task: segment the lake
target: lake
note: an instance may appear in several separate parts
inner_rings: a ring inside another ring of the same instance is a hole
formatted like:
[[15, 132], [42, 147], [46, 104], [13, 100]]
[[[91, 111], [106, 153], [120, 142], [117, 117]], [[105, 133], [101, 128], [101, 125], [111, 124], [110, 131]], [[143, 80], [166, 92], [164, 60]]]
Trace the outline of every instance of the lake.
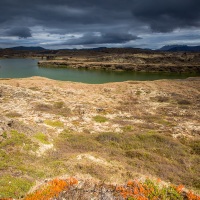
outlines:
[[136, 80], [143, 81], [147, 80], [170, 79], [183, 79], [192, 76], [196, 76], [198, 75], [188, 74], [164, 73], [135, 72], [125, 71], [120, 72], [114, 71], [92, 70], [81, 69], [59, 68], [60, 69], [52, 68], [42, 68], [38, 67], [37, 62], [40, 60], [28, 58], [21, 59], [8, 58], [10, 59], [0, 59], [0, 78], [22, 78], [34, 76], [39, 76], [46, 77], [52, 79], [66, 81], [89, 83], [94, 84], [112, 82], [119, 82], [131, 80]]

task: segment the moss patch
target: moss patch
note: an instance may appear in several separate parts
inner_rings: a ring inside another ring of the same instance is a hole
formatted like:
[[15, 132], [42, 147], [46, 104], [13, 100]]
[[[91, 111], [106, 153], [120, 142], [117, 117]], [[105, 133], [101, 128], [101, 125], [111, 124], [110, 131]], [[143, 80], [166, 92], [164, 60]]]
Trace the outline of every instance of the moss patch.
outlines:
[[34, 136], [36, 139], [45, 144], [49, 144], [49, 143], [47, 135], [46, 135], [43, 133], [39, 132], [40, 133], [36, 133]]
[[34, 183], [23, 178], [16, 178], [9, 175], [3, 175], [0, 179], [0, 198], [6, 198], [10, 197], [19, 198], [25, 194], [25, 193], [29, 191], [29, 190], [33, 184]]
[[44, 120], [46, 121], [44, 123], [50, 126], [55, 127], [64, 127], [64, 123], [60, 121]]
[[105, 122], [109, 120], [107, 118], [103, 116], [98, 115], [93, 118], [95, 122], [102, 123], [103, 123]]

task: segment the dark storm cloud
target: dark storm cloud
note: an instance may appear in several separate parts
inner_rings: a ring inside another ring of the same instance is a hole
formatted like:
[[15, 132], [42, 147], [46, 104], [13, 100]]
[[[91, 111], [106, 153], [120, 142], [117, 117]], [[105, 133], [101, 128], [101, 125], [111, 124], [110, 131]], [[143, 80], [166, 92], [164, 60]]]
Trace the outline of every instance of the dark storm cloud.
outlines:
[[19, 23], [25, 21], [30, 25], [40, 25], [52, 27], [66, 28], [72, 25], [98, 24], [103, 26], [104, 24], [119, 23], [118, 19], [119, 20], [128, 20], [127, 13], [129, 13], [129, 18], [131, 15], [128, 9], [128, 0], [124, 0], [124, 2], [120, 2], [119, 0], [113, 1], [108, 0], [103, 2], [98, 0], [87, 0], [89, 1], [79, 0], [74, 1], [68, 0], [35, 0], [34, 2], [29, 0], [24, 1], [20, 0], [0, 0], [0, 7], [1, 13], [0, 18], [0, 22], [5, 23], [6, 22], [11, 24], [12, 22]]
[[133, 5], [132, 13], [135, 18], [140, 20], [150, 26], [153, 31], [164, 32], [168, 32], [173, 30], [177, 28], [192, 27], [199, 27], [200, 25], [200, 1], [198, 0], [139, 0], [135, 0], [134, 7]]
[[[150, 34], [151, 31], [156, 32], [171, 32], [178, 28], [182, 29], [195, 28], [199, 28], [200, 24], [200, 0], [33, 0], [0, 0], [0, 35], [7, 33], [7, 36], [17, 36], [23, 38], [27, 38], [30, 40], [37, 36], [37, 42], [39, 43], [44, 41], [44, 34], [52, 36], [54, 33], [60, 36], [55, 38], [57, 43], [76, 44], [120, 44], [132, 41], [138, 41], [138, 36], [145, 34]], [[63, 38], [65, 34], [84, 35], [81, 37], [70, 38], [67, 42]], [[39, 41], [40, 34], [43, 34], [41, 37], [41, 41]], [[101, 35], [95, 35], [95, 33], [99, 33]], [[21, 28], [25, 26], [27, 28]]]
[[5, 36], [16, 36], [20, 38], [25, 38], [32, 37], [30, 29], [26, 27], [14, 27], [10, 29], [5, 31], [5, 33], [4, 31]]
[[72, 0], [35, 0], [34, 2], [30, 0], [22, 1], [24, 0], [1, 0], [0, 5], [1, 14], [0, 18], [0, 22], [5, 24], [5, 22], [12, 24], [13, 23], [18, 23], [26, 21], [30, 25], [39, 25], [53, 27], [66, 28], [67, 32], [67, 26], [79, 25], [88, 24], [92, 25], [97, 24], [100, 26], [104, 26], [106, 24], [114, 24], [125, 23], [134, 25], [135, 20], [138, 20], [148, 25], [155, 31], [170, 31], [176, 28], [191, 26], [199, 26], [200, 12], [200, 0], [125, 0]]
[[128, 42], [133, 40], [140, 39], [140, 38], [131, 34], [127, 33], [106, 33], [95, 35], [96, 34], [86, 33], [88, 34], [84, 34], [82, 37], [69, 39], [67, 42], [63, 43], [63, 45], [83, 45], [100, 44], [110, 44], [117, 43], [119, 44]]

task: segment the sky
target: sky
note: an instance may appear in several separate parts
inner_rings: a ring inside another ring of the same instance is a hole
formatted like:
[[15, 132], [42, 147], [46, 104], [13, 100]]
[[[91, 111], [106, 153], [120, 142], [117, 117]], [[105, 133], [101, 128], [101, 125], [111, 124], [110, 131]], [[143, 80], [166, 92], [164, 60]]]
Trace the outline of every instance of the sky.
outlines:
[[187, 45], [200, 45], [200, 0], [0, 0], [0, 48], [19, 46], [40, 46], [49, 49], [84, 48], [107, 47], [122, 47], [145, 48], [157, 49], [165, 45], [172, 45], [176, 44]]

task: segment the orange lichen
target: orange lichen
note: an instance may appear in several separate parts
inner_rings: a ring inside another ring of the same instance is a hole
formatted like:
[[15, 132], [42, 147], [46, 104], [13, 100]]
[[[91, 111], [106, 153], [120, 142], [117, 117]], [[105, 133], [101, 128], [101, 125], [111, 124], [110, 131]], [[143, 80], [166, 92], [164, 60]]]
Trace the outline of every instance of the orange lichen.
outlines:
[[158, 177], [157, 182], [160, 183], [161, 181], [160, 177], [159, 179]]
[[187, 193], [187, 196], [188, 200], [200, 200], [200, 196], [198, 196], [194, 194], [190, 191]]
[[[195, 195], [191, 192], [187, 193], [186, 197], [185, 194], [183, 191], [184, 186], [182, 185], [174, 186], [176, 185], [164, 186], [160, 187], [160, 186], [153, 182], [148, 179], [143, 183], [136, 180], [134, 181], [128, 181], [127, 184], [128, 185], [116, 187], [116, 191], [125, 199], [144, 200], [152, 199], [150, 200], [165, 199], [166, 197], [166, 191], [168, 190], [169, 193], [176, 195], [176, 197], [182, 199], [183, 196], [188, 198], [188, 200], [200, 200], [200, 197], [196, 195]], [[159, 179], [156, 181], [158, 183], [162, 181]]]
[[183, 185], [180, 185], [176, 187], [176, 191], [179, 193], [181, 193], [184, 187]]
[[[132, 181], [128, 181], [127, 184], [115, 187], [115, 189], [110, 191], [114, 192], [112, 193], [121, 199], [136, 200], [147, 200], [170, 199], [174, 199], [200, 200], [200, 196], [196, 195], [190, 191], [186, 192], [183, 185], [177, 185], [179, 186], [171, 185], [166, 186], [162, 184], [158, 184], [158, 181], [152, 181], [148, 179], [143, 182], [136, 180]], [[78, 180], [74, 178], [69, 178], [65, 180], [57, 179], [50, 181], [44, 186], [32, 194], [30, 194], [23, 200], [49, 200], [53, 198], [58, 199], [64, 194], [70, 193], [71, 189], [74, 190], [74, 186], [78, 184]], [[91, 193], [96, 191], [96, 194], [100, 194], [103, 191], [102, 188], [108, 188], [108, 185], [104, 184], [101, 184], [98, 190], [91, 189]], [[87, 188], [86, 191], [83, 184], [83, 188], [80, 188], [84, 191], [88, 192]], [[111, 186], [112, 189], [112, 185]]]
[[25, 199], [26, 200], [48, 200], [54, 197], [58, 197], [61, 191], [69, 189], [69, 187], [77, 184], [79, 182], [74, 178], [70, 178], [66, 180], [56, 179], [53, 180], [48, 182], [47, 185], [44, 186], [40, 189], [36, 191], [32, 194], [28, 195]]

